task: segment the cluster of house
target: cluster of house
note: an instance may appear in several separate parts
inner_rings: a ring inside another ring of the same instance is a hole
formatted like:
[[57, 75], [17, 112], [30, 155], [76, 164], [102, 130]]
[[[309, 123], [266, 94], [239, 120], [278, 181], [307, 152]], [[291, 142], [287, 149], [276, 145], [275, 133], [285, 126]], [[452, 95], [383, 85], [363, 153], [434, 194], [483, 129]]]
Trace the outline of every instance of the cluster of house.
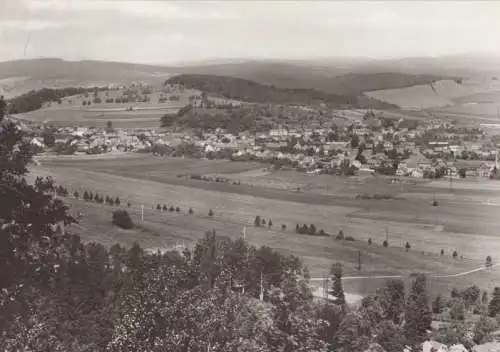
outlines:
[[[252, 134], [245, 132], [234, 135], [220, 129], [211, 132], [197, 133], [179, 133], [154, 130], [99, 129], [93, 128], [61, 128], [57, 130], [56, 143], [68, 143], [76, 146], [76, 152], [143, 151], [160, 145], [169, 150], [175, 150], [181, 146], [191, 146], [187, 150], [196, 150], [197, 157], [207, 157], [220, 152], [234, 160], [257, 160], [279, 162], [287, 164], [310, 173], [322, 173], [344, 166], [349, 167], [359, 173], [373, 173], [387, 167], [396, 176], [424, 177], [443, 176], [475, 176], [488, 177], [496, 167], [497, 147], [488, 142], [480, 130], [466, 131], [461, 130], [454, 134], [454, 127], [450, 122], [437, 120], [408, 128], [402, 120], [385, 125], [382, 119], [371, 116], [328, 126], [306, 127], [276, 127], [265, 133]], [[429, 132], [446, 130], [446, 134], [440, 133], [441, 140], [428, 140]], [[35, 138], [34, 143], [42, 145], [43, 141], [39, 138]]]

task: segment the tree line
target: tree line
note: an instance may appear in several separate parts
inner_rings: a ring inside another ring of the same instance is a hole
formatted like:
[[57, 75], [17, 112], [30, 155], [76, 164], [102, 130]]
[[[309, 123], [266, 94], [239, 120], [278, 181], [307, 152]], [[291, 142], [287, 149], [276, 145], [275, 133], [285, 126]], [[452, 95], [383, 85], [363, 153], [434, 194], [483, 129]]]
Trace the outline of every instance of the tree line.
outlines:
[[11, 114], [17, 114], [24, 113], [40, 109], [44, 103], [53, 102], [61, 103], [61, 99], [67, 96], [69, 96], [92, 92], [96, 89], [103, 90], [107, 88], [82, 88], [71, 87], [67, 88], [62, 88], [58, 89], [44, 88], [38, 91], [33, 90], [12, 99], [8, 102], [8, 112]]

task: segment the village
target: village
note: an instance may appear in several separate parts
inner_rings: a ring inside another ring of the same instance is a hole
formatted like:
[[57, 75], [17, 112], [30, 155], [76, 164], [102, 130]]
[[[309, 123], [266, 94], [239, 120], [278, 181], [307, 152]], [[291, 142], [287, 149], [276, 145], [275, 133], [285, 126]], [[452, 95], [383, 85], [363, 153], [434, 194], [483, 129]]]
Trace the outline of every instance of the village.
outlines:
[[498, 146], [481, 128], [461, 127], [449, 121], [435, 120], [424, 122], [403, 119], [395, 120], [386, 118], [371, 111], [366, 111], [359, 117], [359, 112], [353, 112], [351, 119], [315, 127], [291, 126], [276, 126], [266, 132], [251, 133], [247, 131], [234, 134], [219, 128], [212, 131], [178, 131], [151, 129], [116, 129], [109, 120], [106, 128], [68, 127], [53, 128], [42, 124], [34, 128], [35, 139], [31, 142], [45, 152], [53, 152], [59, 154], [99, 154], [113, 152], [127, 152], [150, 153], [161, 156], [219, 159], [227, 159], [235, 161], [256, 161], [272, 164], [276, 167], [291, 168], [310, 174], [332, 174], [348, 176], [362, 174], [382, 174], [394, 176], [419, 178], [466, 177], [496, 178], [498, 174], [497, 160]]

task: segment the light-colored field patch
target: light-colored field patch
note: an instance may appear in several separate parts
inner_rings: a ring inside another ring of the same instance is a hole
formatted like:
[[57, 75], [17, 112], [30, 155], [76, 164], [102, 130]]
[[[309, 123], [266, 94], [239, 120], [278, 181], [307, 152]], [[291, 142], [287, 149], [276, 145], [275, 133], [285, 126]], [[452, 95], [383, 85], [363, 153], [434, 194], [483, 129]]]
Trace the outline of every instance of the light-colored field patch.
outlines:
[[[450, 111], [455, 111], [466, 112], [468, 108], [478, 112], [478, 106], [483, 104], [469, 105], [462, 105], [462, 103], [471, 102], [481, 102], [481, 94], [496, 92], [500, 92], [500, 86], [497, 81], [472, 79], [466, 79], [460, 84], [454, 81], [448, 80], [437, 81], [433, 84], [423, 85], [419, 85], [398, 89], [381, 90], [377, 91], [367, 92], [365, 94], [370, 97], [391, 103], [396, 104], [405, 109], [410, 109], [445, 108]], [[477, 101], [473, 99], [467, 99], [467, 97], [476, 97]]]

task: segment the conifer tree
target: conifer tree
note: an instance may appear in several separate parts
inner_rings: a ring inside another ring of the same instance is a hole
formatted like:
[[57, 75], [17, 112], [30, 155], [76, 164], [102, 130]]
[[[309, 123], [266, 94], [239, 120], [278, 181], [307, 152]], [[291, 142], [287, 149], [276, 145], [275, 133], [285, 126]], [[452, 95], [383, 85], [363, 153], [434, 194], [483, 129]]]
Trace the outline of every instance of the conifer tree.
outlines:
[[84, 193], [83, 198], [86, 202], [87, 201], [89, 200], [89, 195], [87, 191], [85, 189]]
[[492, 296], [491, 300], [488, 307], [488, 315], [491, 317], [496, 317], [497, 315], [500, 311], [500, 287], [495, 287]]
[[254, 226], [257, 227], [259, 227], [261, 224], [261, 219], [259, 215], [258, 214], [255, 218], [254, 222]]
[[78, 191], [75, 190], [73, 195], [75, 195], [73, 196], [77, 199], [79, 199], [79, 195]]
[[413, 283], [411, 289], [406, 306], [405, 319], [405, 327], [406, 337], [410, 344], [417, 346], [427, 339], [427, 330], [431, 330], [432, 314], [429, 308], [429, 302], [426, 285], [426, 276], [423, 274], [419, 274]]
[[121, 202], [119, 198], [120, 197], [116, 197], [115, 201], [115, 205], [120, 206]]
[[345, 304], [345, 296], [342, 283], [342, 265], [339, 263], [335, 263], [337, 264], [332, 265], [331, 271], [332, 279], [332, 287], [331, 294], [336, 297], [336, 299], [335, 303], [341, 305]]

